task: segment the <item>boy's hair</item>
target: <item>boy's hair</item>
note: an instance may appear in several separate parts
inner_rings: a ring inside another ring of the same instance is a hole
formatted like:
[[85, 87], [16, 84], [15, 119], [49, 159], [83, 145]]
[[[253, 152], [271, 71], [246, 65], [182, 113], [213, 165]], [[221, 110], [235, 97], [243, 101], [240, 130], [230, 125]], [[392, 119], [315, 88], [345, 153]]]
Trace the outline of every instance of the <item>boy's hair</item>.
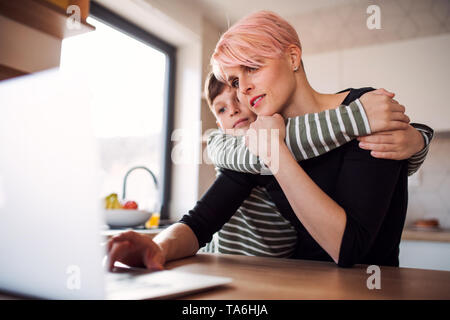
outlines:
[[213, 109], [213, 103], [216, 97], [222, 93], [227, 85], [217, 79], [213, 72], [210, 72], [207, 77], [205, 84], [204, 91], [205, 97], [209, 106], [212, 111]]
[[301, 44], [296, 30], [285, 20], [275, 13], [268, 11], [259, 11], [243, 18], [227, 30], [221, 37], [211, 58], [211, 62], [215, 76], [220, 80], [225, 82], [225, 77], [222, 68], [224, 66], [228, 67], [245, 66], [252, 68], [257, 68], [263, 65], [262, 58], [280, 58], [284, 53], [288, 46], [292, 44], [298, 46], [301, 50]]

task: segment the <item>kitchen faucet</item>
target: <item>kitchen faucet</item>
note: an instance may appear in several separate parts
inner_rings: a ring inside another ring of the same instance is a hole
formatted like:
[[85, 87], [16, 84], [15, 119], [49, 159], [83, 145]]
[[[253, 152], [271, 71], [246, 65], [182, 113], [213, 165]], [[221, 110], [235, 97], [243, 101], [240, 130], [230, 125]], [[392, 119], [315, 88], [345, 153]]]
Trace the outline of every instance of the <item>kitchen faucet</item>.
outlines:
[[[157, 179], [153, 172], [151, 170], [144, 166], [136, 166], [129, 169], [125, 175], [123, 183], [123, 188], [122, 199], [125, 200], [126, 198], [126, 191], [127, 179], [130, 173], [135, 170], [138, 169], [142, 169], [148, 172], [151, 176], [157, 190], [158, 190], [158, 184]], [[157, 208], [158, 210], [159, 212], [159, 208]]]

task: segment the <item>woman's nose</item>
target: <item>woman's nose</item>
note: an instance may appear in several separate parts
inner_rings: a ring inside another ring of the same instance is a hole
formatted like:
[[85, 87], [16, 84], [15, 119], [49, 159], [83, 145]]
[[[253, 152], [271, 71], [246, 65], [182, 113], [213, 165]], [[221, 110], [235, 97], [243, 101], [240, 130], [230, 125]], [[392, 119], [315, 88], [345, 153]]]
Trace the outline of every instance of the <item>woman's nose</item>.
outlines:
[[250, 94], [250, 93], [253, 88], [253, 84], [252, 86], [251, 82], [246, 79], [241, 79], [239, 85], [239, 89], [242, 94], [246, 95]]

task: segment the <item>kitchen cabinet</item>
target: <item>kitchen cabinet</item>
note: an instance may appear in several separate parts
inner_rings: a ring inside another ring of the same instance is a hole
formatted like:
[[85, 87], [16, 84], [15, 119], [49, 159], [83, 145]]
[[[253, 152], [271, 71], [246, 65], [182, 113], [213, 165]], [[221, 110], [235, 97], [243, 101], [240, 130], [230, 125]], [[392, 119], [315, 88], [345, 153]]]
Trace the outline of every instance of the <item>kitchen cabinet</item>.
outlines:
[[450, 131], [450, 109], [447, 102], [446, 94], [449, 88], [449, 76], [450, 60], [448, 56], [450, 45], [450, 33], [444, 33], [439, 35], [382, 43], [375, 46], [364, 46], [316, 54], [307, 55], [303, 56], [307, 77], [312, 87], [321, 92], [335, 92], [351, 87], [355, 88], [369, 86], [377, 88], [385, 88], [396, 93], [396, 99], [402, 104], [406, 106], [407, 113], [413, 122], [419, 122], [429, 125], [436, 131]]
[[[18, 22], [26, 25], [57, 38], [62, 39], [71, 36], [95, 30], [93, 26], [88, 24], [85, 20], [89, 11], [89, 0], [67, 1], [66, 4], [57, 5], [58, 1], [49, 2], [42, 0], [17, 0], [13, 1], [7, 0], [0, 0], [0, 14]], [[68, 28], [67, 23], [68, 15], [65, 10], [60, 6], [67, 6], [72, 4], [76, 5], [81, 9], [80, 14], [81, 22], [78, 28]]]
[[427, 269], [450, 271], [450, 242], [449, 242], [406, 240], [402, 240], [400, 244], [400, 267]]
[[0, 65], [0, 80], [8, 79], [11, 78], [27, 74], [27, 73], [5, 65], [1, 64]]
[[[96, 29], [85, 21], [89, 13], [89, 0], [52, 0], [52, 3], [42, 0], [0, 0], [0, 81], [25, 74], [58, 67], [60, 63], [60, 59], [62, 40], [67, 37], [95, 30]], [[80, 9], [80, 24], [75, 26], [67, 23], [72, 11], [66, 12], [67, 5], [77, 5]]]

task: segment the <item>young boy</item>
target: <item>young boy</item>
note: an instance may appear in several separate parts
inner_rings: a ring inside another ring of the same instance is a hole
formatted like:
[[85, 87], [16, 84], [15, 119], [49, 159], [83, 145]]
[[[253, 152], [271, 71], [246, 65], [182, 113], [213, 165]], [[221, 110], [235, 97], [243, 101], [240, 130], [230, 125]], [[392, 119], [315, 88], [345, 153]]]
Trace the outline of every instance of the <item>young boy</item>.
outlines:
[[[390, 111], [382, 112], [380, 107], [381, 95], [389, 93], [378, 90], [360, 97], [364, 102], [364, 107], [359, 99], [346, 106], [342, 105], [337, 108], [314, 114], [308, 114], [287, 120], [286, 143], [293, 154], [298, 161], [318, 156], [327, 152], [358, 137], [381, 131], [405, 128], [409, 119], [405, 116], [403, 124], [397, 121], [384, 121], [394, 112]], [[288, 257], [294, 252], [297, 241], [296, 231], [289, 221], [282, 216], [264, 188], [256, 187], [233, 216], [201, 251], [208, 252], [278, 257]], [[208, 154], [216, 167], [257, 174], [264, 170], [264, 165], [246, 149], [243, 137], [224, 134], [225, 130], [240, 130], [242, 134], [257, 117], [250, 109], [239, 103], [234, 89], [216, 79], [211, 72], [205, 82], [205, 93], [210, 109], [215, 116], [220, 130], [213, 132], [208, 138]], [[415, 173], [424, 161], [433, 132], [421, 130], [427, 146], [420, 152], [409, 159], [409, 174]]]

